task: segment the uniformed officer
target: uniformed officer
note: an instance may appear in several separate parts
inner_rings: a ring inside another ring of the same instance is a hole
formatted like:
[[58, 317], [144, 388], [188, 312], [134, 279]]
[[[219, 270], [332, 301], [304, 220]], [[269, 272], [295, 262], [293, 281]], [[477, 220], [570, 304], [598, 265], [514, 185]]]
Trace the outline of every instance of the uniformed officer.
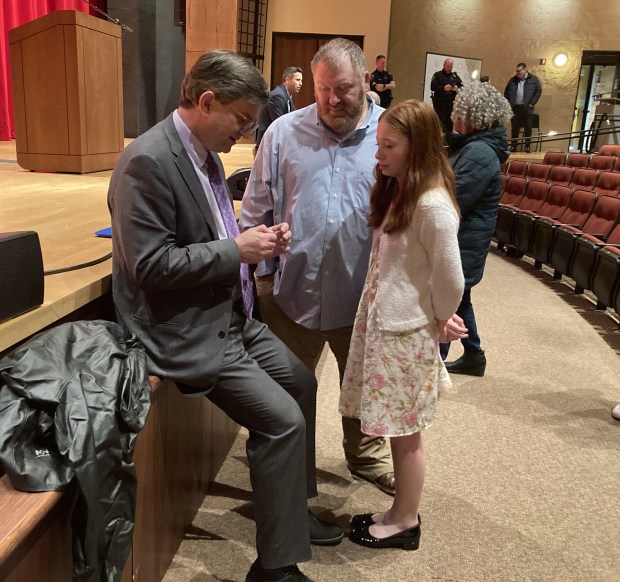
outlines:
[[453, 126], [451, 115], [454, 101], [457, 91], [463, 86], [462, 81], [457, 73], [452, 71], [454, 64], [452, 58], [447, 58], [443, 64], [443, 69], [434, 73], [431, 82], [431, 87], [433, 106], [440, 119], [444, 133], [448, 140], [452, 132]]
[[396, 85], [392, 75], [385, 69], [386, 62], [386, 58], [383, 54], [376, 57], [376, 69], [370, 74], [370, 90], [375, 92], [379, 95], [380, 101], [380, 106], [387, 109], [393, 99], [392, 92]]

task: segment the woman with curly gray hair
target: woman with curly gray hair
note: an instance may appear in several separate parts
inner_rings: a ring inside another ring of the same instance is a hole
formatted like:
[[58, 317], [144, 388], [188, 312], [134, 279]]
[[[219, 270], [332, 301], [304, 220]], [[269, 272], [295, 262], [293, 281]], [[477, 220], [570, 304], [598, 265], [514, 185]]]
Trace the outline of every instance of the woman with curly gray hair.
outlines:
[[[453, 106], [452, 117], [455, 133], [450, 142], [450, 163], [455, 173], [457, 199], [461, 213], [461, 219], [458, 236], [463, 270], [465, 278], [465, 288], [461, 302], [456, 313], [463, 319], [468, 331], [468, 337], [461, 340], [465, 353], [455, 361], [446, 363], [446, 368], [452, 373], [483, 376], [486, 368], [486, 357], [481, 345], [471, 300], [471, 288], [481, 280], [490, 243], [494, 232], [501, 191], [501, 175], [500, 164], [508, 158], [507, 135], [505, 125], [512, 116], [512, 110], [507, 100], [492, 86], [487, 83], [474, 82], [464, 86], [457, 95]], [[450, 344], [441, 344], [441, 356], [446, 359]]]

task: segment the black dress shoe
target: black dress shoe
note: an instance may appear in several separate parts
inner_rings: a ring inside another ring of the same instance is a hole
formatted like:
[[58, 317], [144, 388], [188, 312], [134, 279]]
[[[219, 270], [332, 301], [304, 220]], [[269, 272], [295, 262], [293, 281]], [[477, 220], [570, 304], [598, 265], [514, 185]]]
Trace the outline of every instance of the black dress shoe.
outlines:
[[258, 564], [258, 559], [252, 565], [245, 579], [245, 582], [312, 582], [311, 579], [303, 574], [296, 565], [293, 565], [273, 570], [265, 569]]
[[461, 357], [452, 362], [445, 363], [445, 366], [449, 373], [477, 376], [481, 377], [484, 376], [486, 365], [486, 359], [483, 349], [478, 352], [474, 351], [465, 351]]
[[417, 550], [419, 546], [421, 534], [420, 524], [391, 536], [384, 538], [378, 538], [374, 536], [369, 532], [369, 528], [372, 523], [361, 527], [352, 529], [349, 535], [349, 539], [353, 542], [360, 545], [372, 548], [400, 548], [404, 550]]
[[[355, 515], [351, 518], [350, 527], [352, 529], [358, 528], [364, 526], [369, 526], [375, 523], [373, 519], [374, 514], [370, 513], [361, 514]], [[418, 513], [418, 525], [422, 526], [421, 525], [421, 517]]]
[[312, 545], [327, 546], [337, 545], [342, 541], [344, 534], [342, 529], [335, 525], [327, 524], [321, 521], [309, 510], [308, 512], [309, 516], [310, 541]]

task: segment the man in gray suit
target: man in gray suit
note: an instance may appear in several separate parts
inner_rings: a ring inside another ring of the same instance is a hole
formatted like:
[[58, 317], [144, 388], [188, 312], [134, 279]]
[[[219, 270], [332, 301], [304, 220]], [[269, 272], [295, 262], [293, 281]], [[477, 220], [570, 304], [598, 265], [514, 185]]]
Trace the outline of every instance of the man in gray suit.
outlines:
[[290, 236], [288, 224], [260, 225], [239, 234], [219, 158], [215, 152], [229, 152], [236, 140], [253, 132], [260, 106], [267, 100], [267, 87], [259, 71], [244, 58], [229, 51], [217, 50], [203, 54], [185, 77], [179, 109], [129, 145], [119, 159], [110, 182], [108, 201], [112, 219], [113, 245], [113, 295], [120, 323], [140, 337], [146, 349], [151, 373], [173, 380], [187, 395], [207, 397], [249, 431], [247, 453], [254, 496], [258, 556], [245, 580], [307, 580], [295, 564], [311, 559], [310, 543], [327, 545], [340, 543], [342, 530], [321, 523], [307, 510], [307, 498], [317, 496], [314, 453], [316, 381], [312, 373], [261, 323], [252, 318], [252, 283], [247, 266], [288, 251]]

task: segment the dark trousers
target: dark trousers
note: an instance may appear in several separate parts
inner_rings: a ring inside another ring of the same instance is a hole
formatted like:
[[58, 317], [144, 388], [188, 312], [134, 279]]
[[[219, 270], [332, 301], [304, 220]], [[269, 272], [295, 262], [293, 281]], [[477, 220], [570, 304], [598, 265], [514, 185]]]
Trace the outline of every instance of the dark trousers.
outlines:
[[[481, 351], [481, 345], [480, 338], [477, 331], [477, 327], [473, 307], [471, 301], [471, 289], [466, 289], [463, 294], [462, 300], [457, 309], [456, 314], [462, 318], [468, 330], [468, 338], [461, 340], [462, 345], [466, 351], [478, 352]], [[443, 360], [447, 357], [450, 347], [450, 342], [440, 344], [440, 354]]]
[[311, 559], [307, 503], [307, 498], [317, 496], [315, 458], [315, 426], [317, 381], [311, 371], [263, 324], [233, 311], [230, 331], [217, 384], [206, 396], [239, 424], [249, 431], [246, 448], [253, 494], [256, 528], [256, 546], [261, 565], [266, 568], [275, 568]]
[[517, 147], [517, 139], [521, 128], [524, 128], [525, 142], [525, 150], [529, 152], [532, 132], [534, 108], [523, 105], [515, 105], [512, 107], [514, 115], [511, 121], [511, 146], [513, 149]]
[[446, 101], [436, 100], [432, 102], [434, 109], [440, 120], [446, 140], [449, 140], [449, 136], [452, 134], [453, 128], [453, 123], [451, 119], [451, 116], [453, 108], [453, 100]]

